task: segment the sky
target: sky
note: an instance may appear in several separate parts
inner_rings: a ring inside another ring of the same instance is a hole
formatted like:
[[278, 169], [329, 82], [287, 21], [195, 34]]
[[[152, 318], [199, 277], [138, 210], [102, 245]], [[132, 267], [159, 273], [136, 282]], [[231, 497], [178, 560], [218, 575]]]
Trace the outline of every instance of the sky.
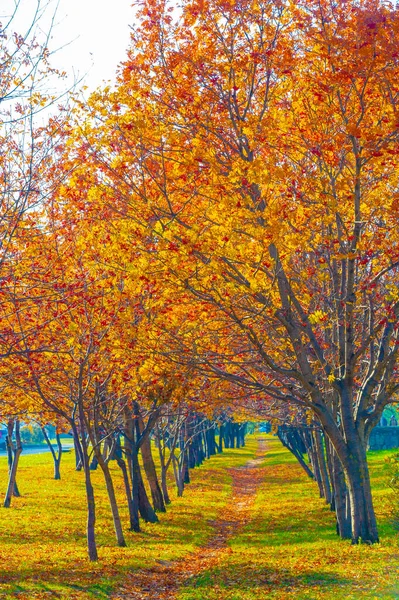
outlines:
[[[51, 50], [57, 50], [52, 57], [51, 64], [56, 67], [67, 72], [71, 82], [85, 75], [84, 83], [91, 90], [101, 85], [103, 81], [113, 80], [118, 63], [124, 59], [129, 42], [130, 25], [134, 23], [134, 10], [131, 6], [132, 0], [58, 0], [19, 0], [20, 4], [13, 28], [21, 33], [28, 27], [32, 19], [38, 1], [43, 5], [49, 4], [42, 19], [40, 19], [40, 26], [44, 33], [48, 30], [54, 10], [59, 3], [49, 46]], [[4, 15], [9, 14], [17, 0], [0, 0], [0, 20], [4, 22]]]

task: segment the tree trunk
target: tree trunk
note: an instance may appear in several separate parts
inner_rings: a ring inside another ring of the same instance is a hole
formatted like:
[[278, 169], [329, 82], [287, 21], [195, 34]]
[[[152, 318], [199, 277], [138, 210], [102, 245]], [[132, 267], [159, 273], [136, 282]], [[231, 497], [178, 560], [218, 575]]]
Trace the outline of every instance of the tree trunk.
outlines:
[[233, 431], [234, 433], [234, 437], [236, 441], [236, 448], [240, 448], [241, 444], [240, 441], [239, 428], [239, 424], [235, 422]]
[[223, 444], [224, 428], [223, 424], [220, 424], [219, 429], [219, 439], [218, 448], [218, 452], [221, 453], [223, 452]]
[[44, 426], [42, 426], [41, 429], [45, 440], [49, 448], [52, 455], [54, 466], [54, 480], [61, 480], [60, 469], [60, 465], [62, 453], [62, 446], [60, 438], [60, 434], [56, 433], [57, 447], [58, 450], [56, 454], [54, 449], [49, 438], [46, 430]]
[[209, 427], [207, 431], [207, 445], [208, 449], [209, 457], [215, 455], [216, 453], [216, 448], [215, 431], [214, 427]]
[[168, 493], [167, 482], [167, 471], [170, 464], [170, 458], [167, 462], [165, 459], [165, 448], [162, 448], [161, 440], [159, 435], [158, 442], [158, 449], [160, 461], [161, 469], [161, 485], [163, 497], [165, 504], [171, 504], [170, 498]]
[[190, 469], [194, 469], [196, 465], [196, 456], [195, 441], [193, 440], [192, 439], [188, 445], [188, 457], [189, 467]]
[[247, 423], [242, 423], [244, 424], [241, 424], [240, 428], [241, 446], [245, 447], [245, 438], [247, 431]]
[[[87, 543], [88, 553], [90, 561], [98, 561], [98, 556], [95, 537], [95, 523], [96, 519], [95, 510], [95, 500], [93, 486], [92, 486], [87, 443], [84, 431], [84, 418], [83, 407], [80, 401], [79, 406], [79, 421], [81, 433], [81, 438], [80, 443], [82, 455], [82, 464], [84, 472], [87, 504]], [[77, 434], [76, 427], [74, 429], [75, 436]]]
[[[9, 476], [10, 476], [12, 468], [14, 458], [14, 448], [12, 440], [12, 436], [14, 427], [14, 420], [10, 420], [7, 425], [8, 433], [5, 440], [8, 462], [8, 466]], [[17, 482], [15, 479], [12, 495], [15, 497], [20, 497], [20, 493], [18, 487]]]
[[167, 483], [167, 469], [163, 466], [161, 466], [161, 484], [163, 496], [165, 504], [170, 504], [171, 502], [168, 492]]
[[357, 544], [360, 540], [364, 543], [371, 543], [379, 542], [376, 520], [372, 500], [370, 480], [366, 456], [366, 452], [361, 445], [350, 445], [349, 452], [351, 459], [346, 466], [345, 472], [349, 493], [352, 531], [352, 543]]
[[166, 512], [164, 501], [161, 489], [159, 484], [151, 449], [151, 441], [149, 436], [146, 436], [141, 446], [141, 452], [143, 464], [147, 479], [150, 487], [152, 499], [155, 511]]
[[74, 442], [75, 458], [75, 470], [77, 471], [81, 471], [83, 466], [83, 453], [78, 433], [76, 429], [77, 428], [73, 428], [73, 438]]
[[331, 486], [331, 498], [330, 507], [331, 511], [335, 511], [335, 500], [334, 481], [333, 458], [333, 453], [334, 451], [328, 438], [328, 436], [324, 435], [325, 448], [327, 471], [328, 469], [329, 478]]
[[349, 499], [342, 465], [334, 449], [331, 447], [332, 457], [332, 468], [333, 474], [332, 481], [333, 485], [334, 501], [337, 524], [337, 534], [343, 539], [351, 539], [351, 523], [349, 509]]
[[323, 491], [323, 495], [326, 501], [326, 503], [331, 504], [331, 488], [327, 469], [323, 444], [321, 433], [319, 430], [313, 431], [313, 439], [315, 444], [315, 448], [319, 469], [321, 484]]
[[328, 422], [323, 423], [324, 429], [328, 435], [342, 465], [344, 472], [349, 494], [352, 544], [356, 544], [360, 542], [371, 544], [379, 541], [375, 514], [372, 500], [370, 480], [367, 462], [365, 443], [355, 425], [352, 413], [352, 406], [348, 404], [349, 408], [341, 413], [343, 436], [337, 428], [332, 428]]
[[292, 453], [299, 463], [307, 475], [313, 480], [315, 479], [313, 473], [303, 458], [301, 451], [298, 447], [296, 431], [291, 432], [283, 427], [279, 427], [277, 435], [284, 446]]
[[57, 449], [57, 456], [54, 462], [54, 479], [56, 480], [60, 480], [61, 478], [60, 469], [60, 465], [62, 454], [62, 445], [60, 435], [59, 433], [56, 433]]
[[188, 461], [187, 450], [183, 450], [183, 476], [184, 484], [189, 484], [190, 482], [190, 478]]
[[137, 452], [134, 461], [134, 467], [133, 476], [135, 480], [136, 484], [137, 499], [138, 503], [138, 507], [140, 515], [145, 522], [149, 522], [154, 523], [158, 522], [159, 520], [154, 510], [149, 501], [148, 497], [142, 477], [142, 476], [140, 467]]
[[319, 489], [319, 494], [321, 498], [324, 498], [324, 492], [321, 475], [319, 463], [317, 455], [316, 447], [312, 432], [306, 431], [306, 437], [308, 445], [307, 449], [308, 451], [308, 455], [312, 468], [315, 479]]
[[[140, 447], [144, 442], [145, 438], [141, 437], [140, 426], [140, 417], [139, 404], [134, 401], [134, 414], [135, 418], [133, 426], [134, 438], [134, 442], [132, 450], [133, 465], [132, 476], [136, 481], [135, 489], [136, 489], [138, 503], [138, 507], [140, 514], [144, 521], [154, 523], [159, 521], [159, 520], [148, 498], [141, 472], [138, 455]], [[146, 434], [149, 435], [149, 430]]]
[[113, 483], [108, 463], [104, 459], [99, 446], [93, 444], [93, 448], [99, 465], [103, 473], [111, 509], [116, 537], [118, 546], [125, 547], [126, 543], [124, 536], [121, 522]]
[[183, 496], [184, 488], [184, 480], [182, 470], [179, 461], [173, 453], [172, 460], [173, 468], [175, 479], [177, 490], [177, 494], [178, 498]]
[[[16, 449], [13, 449], [12, 434], [8, 433], [7, 438], [7, 442], [8, 446], [12, 449], [12, 462], [11, 467], [9, 473], [9, 477], [8, 484], [3, 506], [6, 508], [9, 508], [11, 504], [11, 499], [14, 493], [16, 482], [16, 475], [18, 466], [19, 458], [22, 452], [22, 447], [20, 435], [20, 426], [18, 418], [15, 422]], [[9, 426], [8, 432], [12, 431], [13, 427]]]
[[137, 532], [141, 531], [140, 527], [139, 516], [139, 477], [137, 473], [139, 466], [137, 454], [135, 452], [133, 448], [132, 451], [130, 464], [131, 468], [132, 492], [132, 501], [133, 523], [131, 523], [133, 531]]
[[230, 428], [229, 432], [230, 438], [230, 448], [233, 449], [235, 448], [235, 425], [234, 423], [230, 423]]
[[127, 407], [124, 408], [124, 422], [125, 436], [124, 445], [127, 458], [128, 470], [131, 480], [131, 501], [129, 502], [130, 524], [130, 529], [136, 532], [140, 532], [139, 509], [139, 501], [138, 478], [135, 474], [136, 462], [138, 465], [137, 454], [135, 450], [133, 421], [131, 413]]
[[130, 530], [135, 530], [135, 521], [133, 507], [132, 492], [129, 480], [128, 470], [126, 464], [121, 455], [117, 449], [115, 453], [115, 458], [120, 469], [121, 469], [123, 477], [125, 492], [128, 506], [130, 526]]
[[223, 429], [223, 439], [225, 448], [228, 449], [230, 448], [230, 432], [231, 424], [228, 420], [227, 422], [225, 422]]

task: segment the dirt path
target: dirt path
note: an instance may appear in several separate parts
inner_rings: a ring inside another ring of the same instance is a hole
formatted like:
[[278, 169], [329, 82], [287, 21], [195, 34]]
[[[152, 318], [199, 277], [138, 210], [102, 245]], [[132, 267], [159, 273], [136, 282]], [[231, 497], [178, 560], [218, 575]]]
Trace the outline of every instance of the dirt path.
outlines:
[[223, 516], [209, 523], [214, 527], [214, 533], [205, 545], [182, 559], [169, 562], [160, 560], [158, 565], [150, 569], [142, 569], [131, 573], [121, 588], [111, 596], [112, 600], [171, 600], [175, 599], [180, 588], [192, 577], [213, 566], [232, 552], [227, 543], [228, 539], [240, 532], [245, 525], [251, 520], [252, 506], [255, 499], [257, 489], [263, 480], [264, 472], [260, 465], [264, 458], [266, 450], [266, 440], [260, 439], [257, 451], [256, 458], [250, 461], [241, 467], [229, 469], [233, 482], [232, 498], [230, 504], [223, 509]]

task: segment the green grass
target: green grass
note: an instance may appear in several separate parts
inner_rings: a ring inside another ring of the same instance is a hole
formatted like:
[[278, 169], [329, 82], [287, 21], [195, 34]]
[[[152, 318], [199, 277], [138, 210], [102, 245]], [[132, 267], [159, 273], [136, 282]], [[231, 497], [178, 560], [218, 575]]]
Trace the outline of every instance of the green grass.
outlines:
[[[63, 456], [61, 481], [54, 481], [51, 454], [22, 455], [18, 480], [23, 497], [14, 500], [11, 509], [1, 509], [0, 530], [0, 598], [39, 599], [50, 597], [71, 600], [106, 599], [128, 572], [137, 568], [152, 568], [158, 560], [169, 561], [187, 555], [204, 544], [213, 531], [211, 521], [221, 515], [231, 496], [231, 477], [227, 469], [243, 465], [254, 456], [257, 444], [252, 435], [244, 449], [225, 451], [192, 472], [192, 483], [186, 487], [184, 498], [177, 498], [171, 485], [172, 504], [165, 515], [160, 515], [160, 524], [144, 525], [140, 535], [125, 531], [129, 548], [121, 549], [115, 546], [112, 524], [101, 472], [93, 472], [97, 504], [97, 527], [100, 561], [91, 565], [86, 558], [85, 523], [86, 518], [83, 474], [74, 471], [74, 456], [72, 452]], [[399, 554], [398, 537], [390, 522], [390, 494], [387, 484], [389, 467], [384, 459], [392, 453], [386, 451], [369, 453], [375, 501], [382, 543], [374, 546], [353, 546], [338, 539], [335, 533], [334, 516], [319, 497], [315, 483], [309, 480], [293, 458], [273, 436], [260, 435], [268, 439], [269, 449], [263, 464], [266, 475], [256, 497], [251, 520], [240, 533], [229, 540], [230, 551], [224, 552], [214, 566], [194, 577], [180, 591], [179, 600], [210, 600], [315, 599], [348, 600], [359, 598], [399, 600]], [[113, 463], [115, 480], [123, 522], [127, 528], [128, 518], [120, 475]], [[0, 460], [0, 489], [5, 491], [7, 476], [6, 459]]]
[[[97, 537], [100, 561], [91, 565], [86, 558], [85, 524], [86, 517], [83, 473], [74, 471], [74, 453], [64, 454], [61, 466], [62, 481], [54, 481], [51, 454], [21, 455], [18, 482], [22, 497], [13, 499], [11, 509], [1, 508], [0, 531], [0, 598], [40, 598], [53, 597], [67, 600], [96, 598], [105, 599], [127, 571], [136, 568], [152, 567], [159, 560], [172, 560], [187, 554], [206, 541], [212, 530], [210, 523], [223, 508], [231, 492], [231, 478], [225, 468], [243, 465], [254, 455], [256, 443], [253, 438], [245, 449], [228, 451], [214, 457], [192, 473], [192, 483], [187, 486], [183, 498], [176, 498], [171, 484], [172, 503], [166, 514], [160, 514], [160, 524], [143, 524], [142, 533], [127, 532], [128, 514], [125, 504], [123, 485], [118, 468], [112, 462], [121, 513], [129, 548], [122, 549], [115, 546], [112, 522], [100, 469], [92, 472], [97, 504]], [[5, 492], [7, 477], [6, 459], [0, 458], [0, 489]]]
[[380, 544], [371, 547], [363, 545], [353, 546], [348, 542], [339, 540], [335, 533], [335, 517], [319, 497], [315, 483], [308, 479], [289, 452], [283, 448], [277, 439], [268, 436], [269, 451], [265, 461], [266, 477], [258, 492], [254, 507], [253, 520], [244, 528], [243, 532], [230, 540], [229, 545], [232, 552], [213, 568], [201, 574], [180, 592], [178, 600], [215, 600], [221, 598], [225, 600], [286, 599], [329, 599], [333, 600], [362, 598], [399, 600], [399, 552], [397, 532], [393, 528], [389, 517], [390, 500], [387, 485], [388, 473], [385, 458], [390, 452], [370, 452], [370, 462], [376, 508], [382, 540]]

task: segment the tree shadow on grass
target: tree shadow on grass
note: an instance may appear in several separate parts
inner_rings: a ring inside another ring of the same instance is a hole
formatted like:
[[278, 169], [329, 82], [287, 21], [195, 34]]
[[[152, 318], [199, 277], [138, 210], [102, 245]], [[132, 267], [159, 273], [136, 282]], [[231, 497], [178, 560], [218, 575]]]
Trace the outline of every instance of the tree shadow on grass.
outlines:
[[250, 561], [232, 565], [226, 565], [205, 571], [187, 581], [179, 597], [184, 598], [206, 598], [212, 599], [218, 595], [222, 598], [239, 598], [241, 593], [245, 590], [245, 598], [267, 598], [271, 594], [289, 592], [294, 595], [305, 589], [327, 589], [332, 592], [335, 587], [340, 588], [352, 584], [353, 580], [347, 579], [336, 573], [329, 573], [310, 571], [303, 571], [300, 575], [287, 568], [275, 569], [264, 567], [255, 567]]
[[306, 514], [306, 525], [303, 514], [290, 514], [275, 520], [273, 517], [264, 521], [255, 521], [245, 528], [239, 537], [239, 544], [264, 547], [267, 546], [273, 546], [305, 544], [314, 543], [323, 541], [335, 541], [337, 537], [335, 529], [335, 519], [333, 513], [328, 512], [326, 516], [325, 523], [320, 523], [320, 510], [308, 510]]
[[[17, 573], [13, 573], [9, 576], [0, 576], [0, 600], [12, 598], [23, 600], [38, 598], [42, 599], [49, 598], [68, 600], [72, 600], [76, 598], [91, 598], [101, 600], [107, 600], [115, 582], [111, 582], [108, 577], [102, 577], [100, 573], [86, 574], [83, 576], [77, 573], [72, 575], [69, 570], [59, 569], [54, 569], [50, 572], [42, 573], [39, 572], [33, 576], [31, 571], [25, 571], [22, 569]], [[124, 575], [121, 569], [120, 576]]]

